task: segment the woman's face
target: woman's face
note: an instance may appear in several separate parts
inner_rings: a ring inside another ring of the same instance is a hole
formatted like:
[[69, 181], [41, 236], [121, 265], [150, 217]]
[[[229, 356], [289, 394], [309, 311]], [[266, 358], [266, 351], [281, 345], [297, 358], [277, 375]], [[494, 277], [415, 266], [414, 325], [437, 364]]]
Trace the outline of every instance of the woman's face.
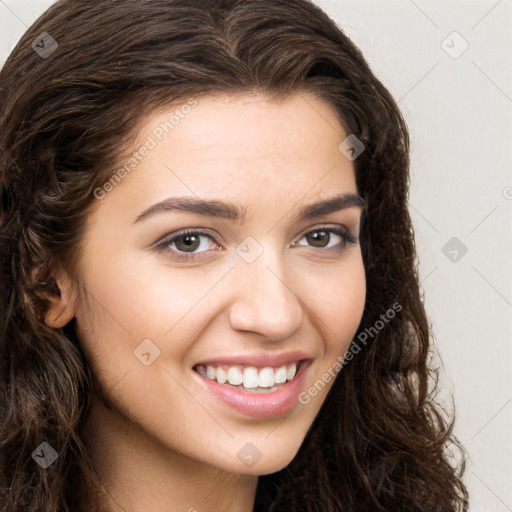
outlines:
[[[358, 238], [361, 209], [357, 202], [354, 165], [338, 148], [348, 135], [341, 129], [334, 109], [310, 95], [295, 93], [282, 102], [271, 102], [262, 96], [215, 94], [199, 98], [192, 108], [177, 106], [146, 119], [138, 134], [138, 165], [100, 193], [90, 216], [79, 267], [83, 298], [74, 303], [78, 332], [87, 359], [99, 384], [101, 400], [108, 405], [109, 418], [120, 417], [138, 436], [158, 445], [162, 456], [198, 461], [234, 474], [268, 474], [286, 466], [296, 454], [332, 384], [333, 368], [348, 348], [360, 322], [365, 300], [365, 275]], [[308, 210], [304, 207], [339, 196], [346, 197], [333, 209]], [[170, 121], [176, 110], [182, 113]], [[316, 384], [316, 393], [307, 390]]]

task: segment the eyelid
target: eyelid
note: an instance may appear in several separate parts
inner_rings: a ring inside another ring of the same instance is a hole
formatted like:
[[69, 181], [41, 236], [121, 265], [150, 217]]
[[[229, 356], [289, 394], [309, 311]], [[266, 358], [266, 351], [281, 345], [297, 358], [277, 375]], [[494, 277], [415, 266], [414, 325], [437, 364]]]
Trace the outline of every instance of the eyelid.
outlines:
[[301, 238], [309, 233], [324, 230], [336, 230], [343, 231], [347, 236], [354, 237], [351, 232], [351, 231], [346, 225], [342, 224], [325, 223], [322, 223], [306, 229], [297, 237]]
[[324, 231], [345, 238], [343, 243], [330, 248], [317, 248], [321, 251], [328, 252], [333, 252], [336, 254], [341, 254], [345, 249], [347, 245], [356, 245], [359, 241], [358, 237], [354, 235], [348, 227], [344, 225], [334, 225], [324, 224], [315, 226], [311, 229], [308, 229], [302, 232], [302, 234], [298, 236], [296, 240], [298, 241], [309, 234], [320, 231]]
[[[173, 258], [179, 261], [188, 261], [192, 262], [201, 258], [201, 254], [209, 253], [213, 250], [209, 250], [198, 253], [189, 253], [177, 251], [168, 247], [172, 243], [181, 237], [189, 234], [191, 235], [206, 236], [219, 246], [222, 245], [217, 242], [216, 237], [208, 228], [185, 228], [175, 232], [169, 233], [150, 246], [158, 250], [173, 252]], [[343, 252], [347, 245], [358, 244], [358, 238], [354, 236], [349, 228], [342, 224], [333, 225], [324, 223], [313, 226], [302, 231], [295, 239], [293, 246], [306, 247], [301, 245], [294, 245], [306, 235], [319, 231], [325, 231], [336, 234], [345, 238], [345, 242], [333, 248], [316, 248], [325, 252]]]
[[[217, 242], [216, 237], [208, 228], [185, 228], [174, 232], [170, 233], [161, 238], [151, 245], [151, 248], [161, 249], [163, 250], [167, 249], [170, 244], [174, 242], [182, 236], [190, 235], [207, 236], [212, 240], [218, 245], [222, 245]], [[190, 257], [195, 253], [188, 253]], [[178, 253], [181, 254], [188, 254], [186, 253]]]

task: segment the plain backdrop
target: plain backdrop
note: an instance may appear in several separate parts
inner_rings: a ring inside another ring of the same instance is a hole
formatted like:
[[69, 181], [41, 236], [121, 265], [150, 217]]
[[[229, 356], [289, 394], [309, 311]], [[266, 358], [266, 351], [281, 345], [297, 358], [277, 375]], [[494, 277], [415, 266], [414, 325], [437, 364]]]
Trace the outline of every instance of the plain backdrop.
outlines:
[[[512, 512], [512, 376], [512, 171], [512, 0], [483, 1], [409, 0], [316, 0], [317, 4], [328, 13], [362, 50], [372, 69], [398, 102], [410, 129], [412, 151], [410, 211], [414, 222], [419, 256], [421, 281], [436, 346], [444, 364], [442, 378], [444, 400], [448, 406], [453, 395], [457, 414], [455, 432], [469, 453], [466, 481], [470, 492], [471, 512]], [[0, 66], [21, 36], [53, 0], [0, 0]]]

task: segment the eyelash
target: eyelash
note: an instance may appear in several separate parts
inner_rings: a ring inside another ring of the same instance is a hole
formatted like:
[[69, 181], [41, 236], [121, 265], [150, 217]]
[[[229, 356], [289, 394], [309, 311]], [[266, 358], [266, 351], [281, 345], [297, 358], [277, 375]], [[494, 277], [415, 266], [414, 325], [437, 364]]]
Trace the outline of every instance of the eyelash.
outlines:
[[[172, 243], [181, 238], [190, 235], [206, 236], [216, 242], [210, 233], [188, 229], [179, 232], [163, 239], [155, 245], [156, 250], [163, 252], [173, 252], [173, 258], [181, 262], [191, 262], [200, 259], [199, 253], [186, 253], [178, 251], [169, 247]], [[330, 228], [323, 225], [303, 234], [299, 240], [313, 233], [323, 232], [335, 234], [345, 239], [334, 248], [318, 248], [321, 250], [330, 252], [334, 254], [339, 254], [343, 252], [347, 245], [357, 243], [356, 239], [346, 228]]]

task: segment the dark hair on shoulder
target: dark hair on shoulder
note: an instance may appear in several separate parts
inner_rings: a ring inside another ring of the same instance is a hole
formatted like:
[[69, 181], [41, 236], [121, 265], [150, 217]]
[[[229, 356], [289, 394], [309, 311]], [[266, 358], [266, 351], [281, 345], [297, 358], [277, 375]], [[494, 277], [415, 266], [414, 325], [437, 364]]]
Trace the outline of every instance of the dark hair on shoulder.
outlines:
[[[79, 432], [87, 414], [91, 377], [72, 323], [61, 329], [48, 328], [42, 320], [48, 303], [43, 293], [57, 293], [52, 275], [59, 261], [72, 270], [78, 258], [88, 213], [95, 203], [94, 190], [109, 179], [139, 122], [155, 109], [213, 92], [260, 92], [280, 98], [294, 92], [312, 93], [334, 107], [347, 133], [357, 136], [366, 148], [354, 162], [358, 189], [365, 201], [361, 238], [367, 285], [364, 315], [354, 341], [361, 350], [338, 375], [301, 448], [289, 466], [276, 473], [260, 477], [254, 511], [277, 512], [380, 512], [448, 512], [467, 510], [468, 496], [462, 478], [465, 463], [453, 464], [448, 451], [461, 448], [453, 434], [453, 419], [435, 402], [436, 370], [429, 366], [430, 334], [419, 285], [414, 235], [408, 210], [409, 142], [407, 126], [392, 96], [370, 69], [360, 50], [319, 7], [307, 0], [59, 0], [26, 31], [0, 72], [0, 180], [7, 205], [0, 231], [0, 511], [100, 511], [99, 483]], [[60, 453], [56, 461], [47, 470], [34, 463], [31, 454], [44, 439]], [[31, 45], [45, 31], [59, 45], [43, 58]]]

